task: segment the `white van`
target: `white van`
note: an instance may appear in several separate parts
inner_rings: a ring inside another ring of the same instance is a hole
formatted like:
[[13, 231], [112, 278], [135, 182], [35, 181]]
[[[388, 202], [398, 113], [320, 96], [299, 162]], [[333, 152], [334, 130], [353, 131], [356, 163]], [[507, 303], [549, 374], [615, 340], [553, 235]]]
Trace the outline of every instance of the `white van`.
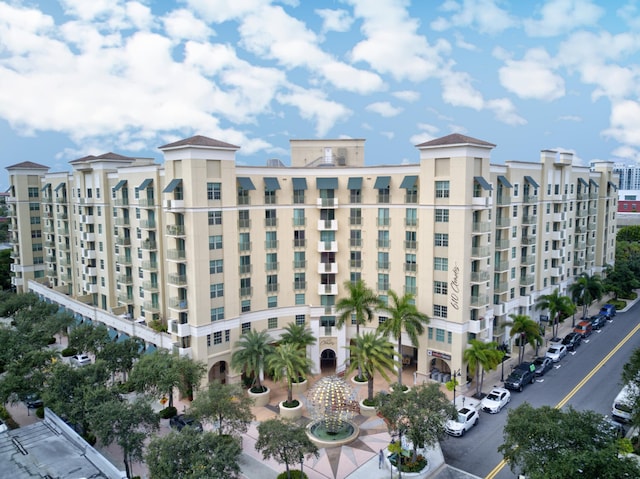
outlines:
[[625, 385], [621, 391], [618, 394], [614, 400], [612, 408], [612, 415], [614, 419], [625, 422], [630, 422], [633, 415], [633, 410], [632, 406], [633, 396], [637, 395], [635, 386], [631, 385]]

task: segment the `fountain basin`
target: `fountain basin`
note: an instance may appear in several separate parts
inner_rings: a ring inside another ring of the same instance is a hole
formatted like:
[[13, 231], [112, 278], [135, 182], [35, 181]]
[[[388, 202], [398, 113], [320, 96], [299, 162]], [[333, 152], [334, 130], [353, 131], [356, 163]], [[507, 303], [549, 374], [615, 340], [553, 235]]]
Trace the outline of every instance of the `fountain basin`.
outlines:
[[323, 420], [310, 422], [306, 428], [307, 437], [319, 448], [329, 448], [342, 446], [353, 442], [359, 436], [359, 427], [354, 423], [350, 421], [345, 421], [341, 429], [334, 433], [327, 431]]

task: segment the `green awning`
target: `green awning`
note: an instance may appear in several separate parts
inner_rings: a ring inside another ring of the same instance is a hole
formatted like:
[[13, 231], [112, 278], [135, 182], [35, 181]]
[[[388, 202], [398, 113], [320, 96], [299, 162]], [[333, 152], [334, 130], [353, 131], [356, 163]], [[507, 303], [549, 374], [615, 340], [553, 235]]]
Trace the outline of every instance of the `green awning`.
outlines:
[[113, 189], [113, 191], [118, 191], [124, 186], [127, 184], [127, 180], [125, 178], [124, 180], [120, 180], [115, 186]]
[[145, 179], [138, 188], [138, 190], [143, 190], [150, 186], [153, 181], [153, 179], [147, 178], [149, 179]]
[[334, 190], [338, 188], [338, 178], [326, 178], [320, 177], [316, 179], [316, 185], [318, 190]]
[[55, 188], [55, 192], [57, 192], [66, 185], [64, 184], [66, 183], [61, 183]]
[[378, 178], [377, 176], [374, 186], [374, 188], [379, 190], [382, 189], [388, 189], [390, 184], [390, 176], [379, 176]]
[[400, 188], [405, 189], [412, 189], [415, 187], [418, 177], [417, 175], [413, 175], [409, 176], [405, 176], [402, 182], [401, 183]]
[[307, 189], [307, 185], [306, 178], [292, 178], [293, 185], [293, 189], [298, 191]]
[[588, 187], [589, 185], [587, 181], [582, 178], [578, 178], [578, 180], [583, 186]]
[[596, 182], [592, 179], [589, 180], [590, 185], [592, 185], [596, 188], [599, 188], [599, 186], [597, 182]]
[[536, 189], [539, 188], [539, 184], [530, 176], [524, 176], [524, 180]]
[[239, 186], [240, 189], [247, 190], [254, 190], [256, 189], [253, 183], [249, 177], [237, 177], [237, 182]]
[[264, 179], [265, 187], [265, 191], [275, 191], [280, 189], [280, 186], [277, 178], [273, 177], [265, 177]]
[[44, 185], [41, 189], [41, 191], [44, 191], [50, 188], [51, 187], [51, 183], [48, 183]]
[[358, 190], [362, 188], [363, 177], [351, 177], [348, 179], [348, 183], [347, 188], [350, 190]]
[[500, 183], [505, 187], [508, 188], [512, 188], [512, 185], [505, 176], [501, 175], [500, 174], [497, 178]]
[[173, 178], [167, 186], [163, 191], [163, 193], [171, 193], [178, 187], [182, 184], [182, 179], [180, 178]]
[[492, 185], [483, 177], [481, 176], [474, 176], [474, 181], [478, 183], [484, 190], [488, 191], [492, 191], [493, 189]]

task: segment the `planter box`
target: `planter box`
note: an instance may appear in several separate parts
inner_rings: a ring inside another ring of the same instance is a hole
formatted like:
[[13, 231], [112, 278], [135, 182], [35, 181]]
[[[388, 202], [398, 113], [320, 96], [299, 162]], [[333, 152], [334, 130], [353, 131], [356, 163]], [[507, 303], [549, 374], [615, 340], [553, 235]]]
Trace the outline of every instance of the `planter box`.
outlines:
[[304, 381], [300, 382], [296, 382], [292, 383], [292, 390], [293, 394], [301, 394], [307, 391], [308, 383], [309, 382], [305, 379]]
[[258, 406], [262, 407], [268, 405], [270, 398], [270, 390], [268, 387], [265, 392], [261, 393], [254, 393], [248, 390], [248, 396], [254, 400], [254, 406]]
[[368, 381], [357, 381], [356, 378], [358, 376], [355, 376], [351, 378], [351, 382], [356, 385], [361, 386], [366, 386], [368, 383]]
[[289, 419], [294, 420], [299, 419], [302, 415], [303, 404], [299, 401], [299, 405], [293, 408], [283, 407], [286, 400], [279, 403], [280, 416], [285, 419]]
[[363, 404], [364, 400], [360, 400], [359, 403], [360, 409], [360, 413], [362, 416], [369, 417], [375, 416], [377, 413], [375, 406], [368, 406]]

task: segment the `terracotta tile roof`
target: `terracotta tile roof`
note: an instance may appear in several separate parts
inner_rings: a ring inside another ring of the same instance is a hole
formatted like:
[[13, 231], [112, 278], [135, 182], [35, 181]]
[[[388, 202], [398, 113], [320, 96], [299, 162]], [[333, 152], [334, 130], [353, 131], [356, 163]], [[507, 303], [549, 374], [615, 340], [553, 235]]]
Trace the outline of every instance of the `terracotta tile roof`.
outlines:
[[87, 162], [105, 160], [135, 160], [135, 158], [125, 156], [111, 152], [107, 152], [98, 156], [90, 155], [71, 161], [68, 163], [73, 164]]
[[199, 146], [219, 148], [234, 149], [239, 149], [240, 147], [235, 145], [223, 142], [200, 135], [196, 135], [189, 138], [170, 143], [159, 147], [160, 150], [165, 149], [173, 148], [183, 146]]
[[7, 170], [12, 169], [49, 169], [49, 167], [34, 162], [28, 161], [24, 161], [26, 162], [23, 162], [6, 167]]
[[416, 147], [425, 147], [448, 146], [464, 144], [471, 144], [481, 146], [491, 147], [495, 147], [496, 145], [485, 141], [476, 139], [471, 137], [460, 134], [455, 133], [449, 135], [426, 142], [416, 145]]
[[72, 164], [84, 162], [92, 160], [96, 158], [94, 155], [90, 155], [74, 160], [73, 160], [68, 163]]

